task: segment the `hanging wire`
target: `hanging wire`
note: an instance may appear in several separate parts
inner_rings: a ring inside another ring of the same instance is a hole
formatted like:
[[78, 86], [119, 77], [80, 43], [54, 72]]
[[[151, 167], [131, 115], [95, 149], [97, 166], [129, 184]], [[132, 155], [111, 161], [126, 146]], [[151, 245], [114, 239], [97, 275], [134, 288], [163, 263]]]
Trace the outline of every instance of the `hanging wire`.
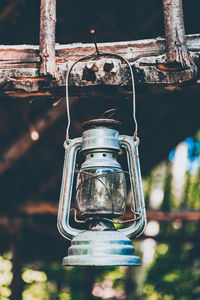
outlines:
[[[121, 59], [119, 60], [122, 60], [128, 65], [130, 72], [132, 84], [132, 114], [135, 126], [135, 130], [133, 135], [135, 139], [137, 138], [138, 124], [137, 126], [136, 113], [135, 94], [135, 86], [134, 77], [131, 65], [128, 60], [123, 57], [120, 55], [113, 52], [103, 52], [99, 50], [96, 43], [95, 33], [94, 29], [89, 32], [92, 34], [95, 46], [96, 51], [88, 55], [82, 57], [74, 62], [69, 69], [66, 76], [66, 103], [67, 117], [68, 121], [66, 131], [66, 139], [69, 139], [69, 130], [71, 122], [70, 116], [69, 101], [69, 93], [68, 89], [69, 83], [69, 76], [71, 71], [75, 65], [79, 62], [89, 59], [97, 58], [107, 56], [116, 57]], [[134, 61], [140, 58], [140, 54], [139, 56], [135, 57]]]

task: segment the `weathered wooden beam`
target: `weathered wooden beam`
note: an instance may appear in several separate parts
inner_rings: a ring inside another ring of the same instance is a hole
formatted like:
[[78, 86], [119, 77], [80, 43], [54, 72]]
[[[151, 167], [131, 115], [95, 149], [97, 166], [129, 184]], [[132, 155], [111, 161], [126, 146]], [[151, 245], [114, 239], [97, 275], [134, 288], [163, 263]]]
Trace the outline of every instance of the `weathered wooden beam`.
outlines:
[[[65, 96], [65, 80], [68, 67], [79, 58], [94, 51], [94, 46], [91, 44], [72, 44], [70, 45], [56, 45], [56, 64], [59, 76], [57, 80], [43, 77], [39, 74], [40, 66], [40, 62], [39, 47], [26, 45], [20, 46], [0, 46], [0, 97], [7, 95], [13, 97], [27, 98], [32, 97], [44, 97]], [[168, 67], [166, 64], [166, 44], [165, 40], [161, 38], [128, 42], [104, 43], [98, 45], [100, 50], [106, 52], [114, 52], [119, 54], [128, 59], [132, 66], [134, 72], [135, 80], [138, 90], [144, 93], [147, 88], [149, 93], [178, 90], [184, 88], [184, 83], [190, 82], [196, 75], [196, 71], [192, 68], [184, 69], [176, 67]], [[70, 77], [69, 87], [76, 87], [70, 90], [70, 95], [75, 96], [80, 94], [88, 96], [90, 92], [86, 89], [89, 87], [95, 88], [99, 87], [101, 91], [103, 86], [111, 86], [117, 88], [123, 86], [131, 86], [129, 70], [123, 62], [115, 58], [106, 58], [99, 60], [95, 60], [92, 65], [91, 62], [81, 62], [76, 65]], [[200, 34], [187, 36], [187, 46], [191, 56], [199, 69], [198, 63], [200, 52]], [[195, 79], [192, 84], [198, 85]], [[123, 94], [127, 90], [122, 87]], [[96, 90], [92, 90], [96, 93]]]
[[32, 203], [33, 202], [22, 205], [18, 209], [18, 211], [22, 213], [24, 213], [30, 215], [37, 215], [49, 214], [56, 215], [58, 211], [58, 204], [54, 204], [46, 202], [42, 202]]
[[165, 29], [166, 43], [166, 54], [168, 63], [178, 63], [182, 65], [182, 67], [191, 67], [192, 65], [191, 58], [188, 52], [187, 48], [185, 31], [183, 13], [182, 0], [163, 0], [164, 16]]
[[[66, 240], [59, 244], [60, 247], [58, 247], [58, 244], [62, 239], [59, 238], [59, 234], [56, 227], [48, 226], [40, 223], [32, 218], [28, 218], [21, 216], [19, 220], [21, 223], [22, 231], [23, 247], [25, 243], [27, 248], [27, 245], [29, 250], [24, 253], [29, 255], [23, 256], [23, 261], [27, 262], [28, 261], [36, 259], [43, 259], [47, 260], [46, 251], [46, 247], [44, 247], [44, 243], [41, 243], [41, 239], [45, 238], [45, 242], [49, 239], [49, 245], [53, 246], [52, 243], [56, 243], [57, 247], [54, 250], [54, 259], [58, 259], [63, 253], [56, 252], [59, 248], [68, 247], [70, 246], [69, 241], [66, 245]], [[5, 218], [0, 217], [0, 226], [1, 230], [0, 235], [2, 238], [2, 235], [6, 235], [6, 239], [7, 243], [13, 241], [13, 237], [16, 234], [15, 229], [15, 218], [11, 217], [3, 217]], [[177, 243], [177, 235], [174, 231], [174, 233], [168, 233], [170, 234], [159, 232], [156, 236], [148, 235], [145, 233], [138, 237], [140, 241], [144, 239], [151, 238], [158, 242]], [[198, 243], [198, 237], [197, 232], [192, 232], [189, 234], [183, 234], [178, 236], [178, 242], [185, 243], [191, 242], [192, 243]], [[35, 247], [30, 248], [32, 237], [38, 242], [38, 247], [36, 247], [40, 249], [40, 256], [38, 256], [38, 251], [35, 256]], [[23, 228], [32, 232], [29, 236], [24, 235]], [[5, 245], [3, 248], [5, 249]]]
[[191, 211], [187, 210], [179, 211], [172, 211], [168, 212], [153, 210], [148, 210], [147, 213], [147, 219], [150, 220], [154, 220], [160, 222], [166, 222], [183, 221], [196, 222], [200, 221], [200, 211]]
[[40, 68], [40, 75], [43, 76], [51, 76], [56, 79], [57, 74], [56, 70], [55, 53], [55, 35], [56, 13], [56, 0], [41, 0], [40, 15], [40, 55], [41, 59]]
[[31, 131], [26, 132], [24, 135], [17, 140], [5, 150], [1, 157], [0, 164], [0, 174], [1, 174], [11, 167], [13, 163], [20, 159], [31, 147], [37, 140], [39, 137], [41, 135], [60, 118], [64, 115], [65, 111], [65, 105], [64, 100], [63, 102], [59, 104], [59, 105], [48, 110], [41, 118], [37, 119], [31, 127]]
[[23, 284], [22, 275], [23, 267], [22, 262], [21, 247], [22, 247], [21, 232], [20, 227], [19, 229], [17, 225], [16, 227], [16, 221], [15, 224], [15, 232], [14, 237], [13, 237], [11, 246], [12, 256], [11, 263], [12, 261], [12, 279], [10, 287], [11, 289], [11, 294], [10, 298], [11, 300], [22, 299]]
[[[175, 211], [166, 212], [158, 210], [147, 210], [147, 218], [148, 220], [152, 220], [160, 222], [167, 222], [182, 221], [195, 222], [200, 221], [200, 211], [191, 211], [187, 210]], [[37, 215], [49, 214], [56, 215], [58, 210], [58, 206], [59, 205], [45, 202], [38, 202], [36, 203], [29, 203], [22, 205], [24, 206], [19, 207], [19, 211], [29, 215]], [[127, 219], [131, 219], [133, 217], [127, 213], [126, 216]]]

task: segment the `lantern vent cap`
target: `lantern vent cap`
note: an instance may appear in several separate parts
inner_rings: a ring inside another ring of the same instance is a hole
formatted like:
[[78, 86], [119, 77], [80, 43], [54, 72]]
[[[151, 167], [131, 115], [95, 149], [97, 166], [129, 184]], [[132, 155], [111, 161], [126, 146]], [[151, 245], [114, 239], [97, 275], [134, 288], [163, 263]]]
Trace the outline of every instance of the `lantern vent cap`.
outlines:
[[103, 127], [115, 129], [118, 129], [122, 123], [119, 121], [112, 119], [92, 119], [94, 120], [87, 121], [81, 124], [83, 128], [87, 130], [88, 129], [96, 128], [99, 127]]

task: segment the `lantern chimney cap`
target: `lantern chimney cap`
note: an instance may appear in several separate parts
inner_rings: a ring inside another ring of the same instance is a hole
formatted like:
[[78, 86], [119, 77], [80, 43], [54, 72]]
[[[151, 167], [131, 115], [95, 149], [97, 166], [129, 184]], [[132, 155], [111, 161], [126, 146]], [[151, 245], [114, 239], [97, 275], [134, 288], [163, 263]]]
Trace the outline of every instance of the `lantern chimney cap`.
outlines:
[[99, 127], [103, 127], [115, 129], [118, 129], [122, 123], [119, 121], [112, 119], [92, 119], [94, 120], [87, 121], [81, 124], [84, 129], [90, 129]]

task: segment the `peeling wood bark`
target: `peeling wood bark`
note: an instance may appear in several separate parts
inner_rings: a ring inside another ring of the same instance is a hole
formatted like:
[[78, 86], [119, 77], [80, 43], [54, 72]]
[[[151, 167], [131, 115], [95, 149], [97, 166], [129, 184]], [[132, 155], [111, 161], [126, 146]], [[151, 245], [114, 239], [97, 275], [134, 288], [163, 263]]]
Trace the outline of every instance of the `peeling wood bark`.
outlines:
[[41, 12], [40, 19], [40, 55], [41, 59], [40, 68], [40, 75], [56, 77], [56, 72], [55, 51], [55, 35], [56, 13], [56, 0], [41, 0], [41, 4], [40, 11]]
[[178, 63], [182, 65], [182, 67], [192, 67], [192, 62], [187, 49], [185, 32], [184, 23], [183, 13], [182, 0], [163, 0], [164, 16], [165, 29], [166, 43], [166, 47], [167, 63]]
[[[66, 72], [69, 66], [76, 60], [81, 57], [94, 51], [93, 45], [89, 44], [73, 44], [69, 45], [56, 45], [56, 65], [58, 72], [58, 76], [57, 80], [40, 76], [40, 64], [39, 47], [26, 45], [18, 46], [0, 46], [0, 85], [1, 87], [0, 96], [7, 95], [11, 97], [18, 97], [22, 98], [31, 97], [54, 97], [56, 94], [61, 96], [65, 94], [65, 82]], [[165, 40], [161, 38], [129, 42], [105, 43], [99, 44], [99, 50], [106, 52], [114, 52], [119, 54], [128, 59], [132, 66], [134, 73], [136, 85], [143, 88], [143, 93], [148, 87], [148, 92], [169, 91], [180, 90], [185, 82], [191, 81], [196, 75], [194, 68], [183, 69], [175, 66], [171, 67], [166, 65], [165, 45]], [[88, 95], [87, 87], [92, 87], [113, 86], [117, 88], [121, 86], [130, 86], [130, 76], [129, 71], [126, 65], [118, 59], [114, 58], [102, 58], [104, 59], [94, 61], [92, 67], [90, 62], [81, 62], [76, 65], [70, 77], [70, 87], [77, 87], [69, 91], [73, 97], [80, 93], [83, 95]], [[191, 35], [187, 37], [187, 46], [191, 56], [199, 69], [198, 61], [200, 54], [200, 35]]]

